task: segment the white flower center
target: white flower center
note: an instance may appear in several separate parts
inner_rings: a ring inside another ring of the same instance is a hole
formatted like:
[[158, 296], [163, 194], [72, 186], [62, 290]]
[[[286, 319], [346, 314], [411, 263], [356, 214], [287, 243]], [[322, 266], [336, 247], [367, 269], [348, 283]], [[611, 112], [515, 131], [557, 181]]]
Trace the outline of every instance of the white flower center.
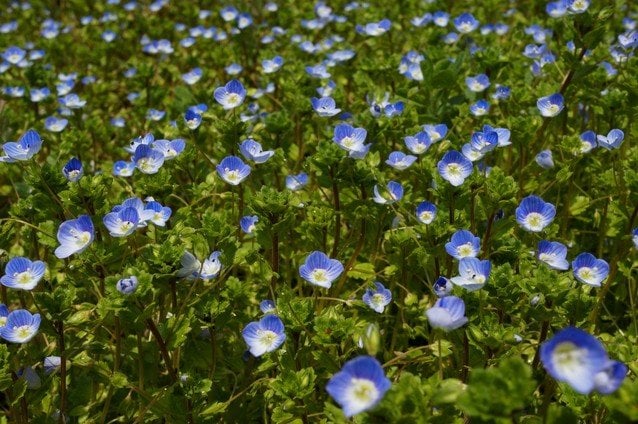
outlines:
[[270, 330], [260, 330], [259, 333], [259, 340], [261, 344], [269, 349], [274, 345], [278, 337], [276, 333]]
[[568, 373], [578, 373], [578, 372], [583, 364], [584, 357], [587, 353], [583, 349], [579, 349], [576, 345], [570, 342], [561, 342], [554, 350], [552, 354], [552, 361], [555, 365], [563, 374]]
[[22, 325], [24, 326], [16, 327], [14, 328], [16, 332], [18, 338], [23, 339], [24, 339], [28, 338], [31, 334], [32, 333], [31, 326], [27, 325]]
[[462, 245], [457, 248], [457, 252], [459, 256], [463, 257], [467, 257], [473, 255], [473, 250], [474, 250], [471, 244], [469, 243], [465, 243], [467, 244]]
[[238, 105], [241, 99], [239, 95], [235, 93], [229, 93], [226, 98], [228, 104], [231, 105]]
[[26, 284], [30, 283], [33, 277], [32, 277], [31, 273], [29, 270], [25, 271], [15, 275], [16, 279], [19, 284]]
[[364, 405], [369, 405], [375, 402], [379, 396], [379, 392], [375, 385], [371, 380], [359, 378], [351, 378], [348, 396], [353, 403]]
[[449, 175], [453, 177], [457, 177], [461, 176], [461, 168], [459, 164], [454, 163], [452, 164], [447, 165], [447, 171]]
[[236, 182], [240, 180], [240, 176], [238, 171], [236, 170], [231, 170], [227, 168], [225, 168], [225, 177], [227, 181], [232, 182]]
[[427, 211], [426, 212], [422, 212], [419, 216], [420, 220], [425, 223], [428, 223], [432, 221], [433, 219], [433, 215], [431, 212]]
[[328, 282], [328, 277], [325, 269], [315, 269], [314, 271], [313, 269], [311, 276], [314, 281], [318, 283], [324, 282]]

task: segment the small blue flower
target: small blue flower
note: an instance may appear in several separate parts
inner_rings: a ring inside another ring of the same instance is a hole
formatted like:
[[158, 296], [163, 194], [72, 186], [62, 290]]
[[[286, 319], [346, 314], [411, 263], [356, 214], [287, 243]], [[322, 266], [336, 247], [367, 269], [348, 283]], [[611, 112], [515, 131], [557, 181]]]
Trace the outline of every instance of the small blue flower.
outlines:
[[137, 289], [138, 285], [138, 280], [136, 276], [131, 276], [128, 278], [123, 278], [119, 280], [116, 284], [116, 289], [121, 293], [125, 295], [131, 294]]
[[457, 230], [452, 236], [451, 241], [445, 244], [446, 252], [454, 258], [459, 260], [466, 257], [477, 257], [480, 250], [480, 238], [473, 235], [470, 231], [464, 230]]
[[407, 155], [399, 151], [395, 151], [390, 154], [388, 159], [385, 163], [397, 170], [404, 170], [410, 167], [417, 159], [417, 157], [412, 155]]
[[11, 311], [8, 316], [5, 325], [0, 328], [0, 337], [11, 343], [25, 343], [31, 340], [37, 333], [41, 322], [41, 318], [40, 314], [36, 314], [32, 315], [29, 311], [22, 309]]
[[25, 290], [31, 290], [35, 288], [44, 275], [46, 270], [46, 266], [44, 262], [40, 261], [32, 261], [27, 258], [21, 257], [15, 257], [8, 262], [5, 268], [5, 273], [0, 279], [0, 283], [5, 286], [11, 288]]
[[490, 105], [485, 99], [482, 99], [470, 105], [470, 113], [475, 116], [483, 116], [489, 113]]
[[587, 10], [590, 4], [590, 0], [566, 0], [567, 6], [568, 6], [568, 10], [572, 13], [578, 14], [583, 13]]
[[285, 329], [283, 322], [277, 315], [272, 314], [268, 314], [259, 321], [249, 323], [242, 331], [242, 336], [249, 348], [250, 353], [256, 357], [262, 356], [263, 354], [271, 352], [279, 348], [284, 342], [286, 338]]
[[314, 251], [309, 254], [304, 263], [299, 268], [300, 276], [309, 283], [318, 286], [329, 289], [334, 281], [339, 277], [344, 270], [343, 266], [337, 259], [331, 259], [324, 253], [320, 251]]
[[240, 106], [243, 102], [247, 92], [239, 80], [233, 79], [224, 86], [216, 88], [214, 92], [214, 99], [227, 110]]
[[83, 168], [82, 164], [80, 160], [74, 157], [72, 157], [65, 165], [62, 170], [62, 172], [66, 179], [71, 182], [76, 182], [82, 177], [83, 173]]
[[146, 213], [147, 212], [151, 211], [153, 215], [149, 214], [148, 218], [146, 215], [143, 218], [147, 219], [157, 226], [165, 226], [166, 222], [172, 214], [172, 209], [169, 207], [165, 207], [158, 202], [153, 200], [147, 203], [144, 209]]
[[379, 282], [375, 282], [375, 290], [368, 288], [364, 294], [362, 299], [365, 304], [378, 313], [383, 313], [385, 308], [392, 300], [392, 294], [390, 290], [385, 288], [383, 284]]
[[154, 174], [158, 172], [165, 160], [164, 153], [145, 144], [139, 144], [136, 149], [132, 159], [138, 169], [145, 174]]
[[586, 332], [574, 327], [568, 327], [555, 334], [553, 338], [543, 343], [540, 348], [540, 358], [546, 370], [554, 379], [568, 383], [577, 393], [588, 394], [595, 388], [595, 376], [606, 367], [608, 359], [605, 349], [598, 339]]
[[183, 152], [185, 148], [185, 141], [182, 139], [177, 139], [173, 140], [158, 140], [154, 141], [151, 145], [153, 149], [161, 152], [164, 156], [165, 160], [169, 160], [173, 159]]
[[200, 125], [202, 121], [202, 117], [201, 114], [189, 108], [186, 112], [184, 116], [184, 119], [187, 127], [192, 130], [197, 129]]
[[0, 303], [0, 329], [6, 325], [6, 323], [9, 313], [9, 311], [6, 305]]
[[283, 63], [283, 58], [280, 56], [275, 56], [274, 58], [270, 59], [266, 59], [262, 61], [262, 65], [263, 71], [266, 74], [274, 73], [276, 72], [282, 67]]
[[492, 94], [492, 98], [497, 101], [510, 99], [509, 98], [511, 93], [511, 91], [510, 87], [497, 84], [496, 87], [495, 92]]
[[152, 109], [149, 109], [146, 116], [148, 120], [155, 121], [159, 121], [165, 117], [166, 112], [164, 111], [151, 108]]
[[341, 370], [330, 379], [326, 386], [326, 391], [341, 407], [345, 416], [349, 418], [357, 414], [373, 408], [384, 396], [387, 391], [391, 388], [392, 383], [385, 375], [381, 364], [374, 358], [370, 356], [360, 356], [345, 363]]
[[543, 117], [552, 117], [556, 116], [563, 110], [564, 106], [564, 99], [561, 93], [556, 93], [551, 95], [539, 98], [537, 101], [537, 107]]
[[342, 111], [340, 110], [342, 109], [336, 108], [335, 100], [331, 97], [326, 97], [318, 98], [312, 97], [311, 102], [312, 106], [319, 116], [324, 117], [330, 117], [335, 115]]
[[26, 55], [26, 51], [16, 46], [10, 46], [2, 53], [1, 57], [7, 62], [13, 65], [20, 63], [24, 59]]
[[540, 232], [552, 222], [556, 213], [556, 208], [550, 203], [546, 203], [539, 196], [530, 195], [523, 199], [515, 212], [516, 220], [525, 230], [533, 232]]
[[245, 164], [238, 156], [226, 156], [216, 168], [218, 174], [223, 180], [232, 185], [238, 185], [247, 178], [251, 171], [250, 166]]
[[44, 87], [39, 89], [37, 88], [31, 88], [30, 91], [30, 97], [31, 101], [35, 103], [41, 101], [45, 99], [50, 95], [50, 91], [48, 87]]
[[423, 201], [417, 205], [416, 210], [416, 217], [421, 223], [428, 224], [432, 223], [436, 216], [437, 212], [437, 207], [433, 204], [427, 201]]
[[113, 126], [117, 128], [122, 128], [125, 126], [125, 122], [124, 118], [115, 116], [117, 117], [115, 117], [111, 118], [110, 123]]
[[286, 176], [285, 180], [285, 184], [288, 189], [292, 191], [296, 191], [301, 189], [307, 185], [308, 181], [308, 176], [305, 172], [301, 172], [295, 175], [293, 174]]
[[75, 219], [67, 220], [60, 225], [57, 234], [57, 238], [60, 244], [55, 251], [55, 256], [61, 259], [66, 258], [73, 254], [83, 252], [93, 241], [95, 234], [93, 223], [88, 215], [82, 215]]
[[590, 130], [583, 132], [580, 136], [581, 145], [580, 149], [580, 153], [587, 153], [596, 148], [598, 144], [597, 141], [597, 134], [593, 131]]
[[135, 162], [118, 161], [113, 164], [113, 175], [118, 176], [127, 177], [132, 176], [136, 166]]
[[453, 20], [456, 30], [463, 34], [466, 34], [471, 32], [478, 28], [479, 24], [479, 21], [475, 19], [473, 15], [469, 13], [463, 13], [457, 17]]
[[447, 296], [451, 293], [453, 289], [453, 285], [449, 279], [445, 277], [441, 276], [433, 283], [433, 289], [438, 297], [443, 297]]
[[77, 94], [71, 93], [73, 94], [67, 94], [66, 96], [59, 98], [59, 102], [61, 105], [70, 109], [77, 109], [81, 108], [86, 105], [86, 100], [81, 99]]
[[260, 143], [251, 138], [245, 140], [239, 145], [240, 151], [247, 160], [251, 160], [258, 164], [265, 163], [269, 158], [273, 156], [275, 152], [271, 150], [263, 151]]
[[48, 131], [55, 132], [60, 132], [64, 130], [68, 124], [68, 120], [64, 118], [58, 118], [54, 116], [50, 116], [45, 119], [45, 127]]
[[378, 185], [375, 185], [373, 190], [374, 194], [373, 201], [379, 204], [391, 204], [396, 202], [400, 200], [403, 196], [403, 188], [401, 184], [395, 181], [389, 181], [386, 186], [383, 194], [380, 193]]
[[466, 77], [465, 81], [467, 86], [470, 91], [475, 92], [481, 92], [487, 89], [490, 85], [489, 77], [485, 74], [480, 74], [475, 76]]
[[108, 229], [111, 236], [116, 237], [123, 237], [132, 234], [137, 227], [140, 221], [139, 215], [136, 209], [132, 207], [127, 207], [115, 212], [111, 212], [104, 216], [103, 221], [104, 225]]
[[471, 147], [479, 153], [484, 154], [493, 150], [499, 145], [499, 137], [497, 131], [485, 131], [481, 132], [473, 132], [471, 139]]
[[580, 253], [572, 262], [573, 274], [577, 280], [585, 284], [597, 287], [600, 287], [602, 282], [606, 279], [609, 273], [609, 265], [604, 259], [598, 259], [590, 253]]
[[221, 252], [217, 251], [212, 252], [208, 258], [202, 263], [193, 255], [187, 251], [182, 255], [181, 262], [182, 267], [177, 274], [180, 277], [184, 277], [190, 279], [196, 279], [200, 278], [205, 281], [216, 277], [219, 273], [222, 267], [222, 265], [219, 259]]
[[233, 63], [224, 68], [227, 74], [232, 76], [237, 75], [243, 70], [242, 66], [236, 63]]
[[256, 224], [259, 220], [258, 216], [254, 215], [250, 216], [245, 216], [240, 219], [240, 227], [243, 232], [247, 234], [252, 234], [256, 228]]
[[357, 128], [345, 123], [335, 125], [334, 131], [333, 140], [339, 147], [348, 152], [350, 157], [357, 159], [361, 159], [366, 155], [370, 148], [370, 144], [365, 144], [367, 133], [366, 129], [362, 128]]
[[276, 311], [276, 307], [274, 301], [270, 300], [264, 300], [259, 303], [260, 310], [261, 312], [265, 314], [273, 313]]
[[624, 132], [619, 129], [612, 129], [607, 136], [597, 135], [598, 146], [602, 147], [608, 150], [616, 149], [620, 147], [624, 139]]
[[489, 260], [480, 260], [474, 257], [467, 257], [460, 259], [458, 267], [459, 276], [451, 278], [451, 282], [469, 291], [475, 291], [483, 287], [487, 281], [489, 277], [491, 269], [491, 264]]
[[559, 0], [557, 1], [549, 2], [546, 6], [546, 11], [549, 16], [553, 18], [558, 18], [566, 15], [567, 11], [567, 0]]
[[473, 170], [472, 162], [463, 155], [457, 151], [452, 150], [445, 153], [443, 157], [438, 163], [438, 172], [441, 176], [444, 179], [454, 186], [458, 186], [462, 185], [466, 178], [472, 174]]
[[498, 140], [498, 147], [503, 147], [507, 146], [511, 144], [510, 139], [511, 133], [509, 129], [505, 128], [495, 128], [489, 125], [483, 125], [483, 133], [490, 132], [496, 132]]
[[61, 357], [59, 356], [48, 356], [44, 358], [43, 365], [45, 375], [49, 375], [54, 373], [58, 371], [60, 369], [61, 363]]
[[330, 78], [331, 75], [328, 71], [325, 64], [317, 64], [319, 65], [311, 66], [307, 66], [305, 69], [307, 74], [311, 76], [311, 77], [323, 79]]
[[369, 23], [364, 26], [360, 25], [356, 25], [355, 29], [356, 29], [357, 33], [364, 35], [373, 36], [378, 36], [383, 34], [388, 31], [391, 27], [391, 21], [387, 19], [383, 19], [382, 21]]
[[553, 161], [553, 158], [551, 150], [547, 149], [540, 152], [536, 155], [535, 159], [537, 164], [543, 168], [546, 169], [550, 169], [554, 167], [555, 165]]
[[39, 134], [33, 130], [29, 130], [23, 134], [17, 142], [8, 142], [2, 145], [5, 155], [0, 157], [0, 162], [6, 162], [8, 163], [18, 161], [25, 161], [30, 159], [37, 153], [38, 153], [42, 145], [42, 141]]
[[412, 136], [408, 136], [404, 137], [404, 142], [406, 146], [411, 153], [417, 154], [421, 154], [426, 152], [427, 150], [433, 143], [430, 137], [426, 131], [422, 131]]
[[565, 270], [569, 269], [569, 263], [566, 259], [567, 253], [567, 247], [559, 242], [552, 242], [543, 240], [538, 243], [538, 249], [537, 258], [541, 261], [547, 264], [550, 268], [558, 270]]
[[632, 240], [636, 249], [638, 249], [638, 227], [637, 227], [632, 230]]
[[195, 68], [194, 68], [190, 71], [184, 74], [182, 74], [182, 79], [186, 84], [191, 85], [192, 85], [198, 82], [201, 78], [203, 74], [203, 72], [201, 68], [197, 67]]
[[431, 327], [441, 329], [447, 332], [458, 328], [464, 325], [468, 322], [468, 319], [465, 315], [465, 305], [463, 300], [455, 296], [445, 296], [437, 299], [436, 303], [425, 312]]

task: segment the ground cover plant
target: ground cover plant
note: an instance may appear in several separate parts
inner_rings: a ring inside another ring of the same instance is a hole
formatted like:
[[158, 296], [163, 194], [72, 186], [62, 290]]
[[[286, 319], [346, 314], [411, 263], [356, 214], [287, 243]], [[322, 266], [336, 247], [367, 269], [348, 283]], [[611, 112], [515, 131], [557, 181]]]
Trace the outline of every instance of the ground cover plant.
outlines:
[[638, 8], [628, 1], [504, 1], [294, 2], [289, 0], [217, 2], [35, 0], [6, 2], [0, 20], [0, 415], [0, 422], [172, 423], [191, 422], [384, 422], [625, 423], [638, 420], [638, 282], [638, 178], [636, 49]]

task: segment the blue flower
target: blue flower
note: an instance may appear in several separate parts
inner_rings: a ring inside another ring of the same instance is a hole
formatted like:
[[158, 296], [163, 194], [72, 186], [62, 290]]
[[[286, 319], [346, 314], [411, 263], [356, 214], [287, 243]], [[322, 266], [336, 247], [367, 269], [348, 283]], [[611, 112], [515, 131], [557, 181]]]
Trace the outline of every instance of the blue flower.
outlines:
[[479, 153], [484, 154], [495, 149], [499, 144], [499, 137], [497, 131], [485, 131], [481, 132], [473, 132], [471, 139], [471, 147]]
[[470, 176], [473, 170], [472, 162], [463, 155], [457, 151], [452, 150], [445, 153], [443, 157], [438, 163], [438, 171], [442, 178], [444, 179], [454, 186], [458, 186], [462, 185], [466, 178]]
[[81, 99], [77, 94], [72, 93], [60, 98], [59, 99], [60, 104], [70, 109], [76, 109], [81, 108], [86, 105], [86, 100]]
[[250, 166], [245, 164], [238, 156], [226, 156], [216, 168], [218, 174], [223, 180], [232, 185], [238, 185], [247, 178], [251, 171]]
[[584, 13], [588, 8], [590, 4], [590, 0], [566, 0], [567, 5], [570, 12], [577, 14]]
[[0, 337], [11, 343], [25, 343], [29, 341], [37, 334], [41, 320], [40, 314], [36, 314], [32, 315], [29, 311], [22, 309], [11, 311], [8, 316], [5, 325], [0, 328]]
[[148, 202], [144, 208], [145, 212], [152, 212], [152, 215], [148, 216], [141, 217], [139, 218], [144, 218], [150, 221], [155, 225], [163, 227], [172, 214], [172, 209], [169, 207], [165, 207], [158, 202], [153, 200]]
[[125, 295], [131, 294], [137, 289], [138, 285], [138, 280], [136, 276], [131, 276], [128, 278], [123, 278], [119, 280], [116, 284], [116, 289], [121, 293]]
[[539, 98], [537, 101], [537, 107], [543, 117], [552, 117], [556, 116], [563, 110], [564, 106], [564, 99], [561, 93], [556, 93], [551, 95]]
[[387, 391], [391, 388], [392, 383], [385, 375], [381, 364], [374, 358], [370, 356], [360, 356], [345, 363], [341, 370], [330, 379], [326, 386], [326, 391], [341, 407], [345, 416], [349, 418], [357, 414], [373, 408], [384, 396]]
[[283, 58], [280, 56], [275, 56], [274, 58], [270, 59], [266, 59], [262, 61], [262, 66], [264, 74], [268, 74], [276, 72], [280, 69], [283, 64]]
[[45, 87], [39, 89], [37, 88], [31, 88], [30, 91], [30, 100], [35, 103], [43, 100], [49, 96], [50, 92], [49, 88]]
[[26, 55], [26, 51], [16, 46], [10, 46], [2, 53], [1, 57], [7, 62], [13, 65], [20, 63], [24, 59]]
[[216, 88], [214, 92], [214, 99], [227, 110], [232, 109], [242, 104], [246, 95], [246, 91], [242, 84], [237, 79], [233, 79], [224, 86]]
[[305, 172], [301, 172], [296, 175], [290, 174], [292, 175], [286, 175], [286, 189], [294, 191], [300, 190], [305, 187], [308, 182], [308, 176]]
[[435, 293], [438, 297], [443, 297], [447, 296], [451, 293], [453, 289], [453, 285], [449, 279], [445, 277], [441, 276], [433, 283], [433, 289]]
[[135, 138], [130, 142], [129, 146], [128, 146], [123, 149], [132, 154], [134, 154], [138, 147], [142, 145], [151, 146], [151, 145], [155, 139], [153, 133], [147, 133], [147, 134]]
[[117, 128], [122, 128], [125, 126], [125, 122], [124, 118], [120, 117], [113, 117], [112, 119], [111, 117], [110, 124], [113, 126]]
[[466, 257], [477, 257], [480, 250], [480, 238], [473, 235], [470, 231], [464, 230], [457, 230], [452, 236], [451, 241], [445, 244], [446, 252], [454, 258], [459, 260]]
[[432, 143], [434, 143], [443, 139], [444, 139], [448, 132], [448, 128], [446, 124], [438, 124], [434, 125], [430, 124], [422, 125], [423, 131], [425, 131], [429, 138]]
[[434, 305], [425, 312], [431, 327], [441, 329], [447, 332], [459, 328], [468, 322], [468, 319], [465, 315], [465, 305], [463, 300], [455, 296], [445, 296], [437, 299]]
[[165, 160], [169, 160], [173, 159], [183, 152], [185, 148], [185, 141], [182, 139], [177, 139], [173, 140], [158, 140], [154, 141], [151, 145], [153, 149], [161, 152], [164, 156]]
[[483, 287], [487, 280], [488, 280], [491, 269], [491, 264], [489, 260], [480, 260], [474, 257], [467, 257], [460, 259], [458, 267], [459, 276], [451, 278], [451, 282], [469, 291], [475, 291]]
[[233, 63], [224, 68], [227, 74], [232, 76], [237, 75], [243, 70], [242, 66], [236, 63]]
[[308, 282], [314, 285], [329, 289], [334, 281], [339, 277], [344, 270], [343, 266], [337, 259], [331, 259], [324, 253], [320, 251], [313, 251], [307, 256], [305, 263], [299, 267], [299, 272], [301, 277]]
[[588, 333], [575, 327], [568, 327], [555, 334], [553, 338], [543, 343], [540, 348], [540, 358], [547, 372], [558, 381], [567, 382], [577, 393], [588, 394], [596, 387], [595, 378], [598, 373], [605, 369], [608, 363], [607, 353], [600, 341]]
[[342, 109], [336, 108], [335, 100], [331, 97], [326, 97], [318, 98], [312, 97], [311, 102], [312, 106], [319, 116], [324, 117], [330, 117], [335, 115], [342, 111], [340, 110]]
[[164, 153], [145, 144], [141, 144], [136, 148], [132, 159], [138, 169], [145, 174], [153, 174], [157, 173], [163, 164], [165, 159]]
[[366, 155], [370, 148], [370, 144], [364, 144], [367, 134], [366, 128], [355, 128], [348, 124], [343, 123], [335, 126], [333, 137], [333, 141], [341, 148], [349, 153], [349, 157], [357, 159], [361, 159]]
[[564, 16], [567, 12], [567, 0], [559, 0], [557, 1], [549, 2], [546, 6], [546, 11], [549, 16], [554, 18], [558, 18]]
[[576, 279], [581, 282], [588, 285], [599, 287], [601, 284], [607, 277], [609, 273], [609, 265], [604, 259], [598, 259], [590, 253], [580, 253], [572, 262], [573, 273]]
[[6, 323], [9, 313], [9, 311], [6, 305], [0, 303], [0, 329], [6, 325]]
[[583, 132], [580, 136], [581, 145], [580, 149], [580, 153], [587, 153], [596, 148], [598, 144], [597, 141], [597, 134], [593, 131], [590, 130]]
[[598, 146], [602, 147], [608, 150], [616, 149], [620, 147], [624, 139], [624, 132], [619, 129], [612, 129], [607, 136], [597, 135]]
[[5, 286], [11, 288], [25, 290], [31, 290], [36, 287], [38, 283], [44, 276], [46, 269], [45, 263], [41, 261], [32, 261], [23, 257], [15, 257], [8, 262], [5, 268], [5, 274], [0, 279], [0, 283]]
[[505, 100], [509, 99], [511, 91], [510, 87], [497, 84], [496, 87], [495, 91], [492, 95], [493, 99], [498, 101], [501, 100]]
[[538, 249], [537, 258], [541, 261], [547, 264], [550, 268], [558, 270], [565, 270], [569, 269], [569, 263], [566, 259], [567, 253], [567, 247], [559, 242], [552, 242], [543, 240], [538, 243]]
[[470, 105], [470, 113], [475, 116], [482, 116], [486, 115], [489, 111], [490, 107], [490, 104], [484, 99], [482, 99]]
[[270, 300], [264, 300], [260, 302], [259, 307], [261, 312], [265, 314], [273, 313], [276, 311], [276, 307], [274, 301]]
[[323, 79], [328, 78], [332, 75], [328, 72], [325, 64], [317, 64], [319, 65], [311, 66], [307, 66], [305, 69], [307, 74], [311, 76], [311, 77]]
[[457, 30], [458, 31], [463, 34], [466, 34], [471, 32], [478, 28], [479, 24], [479, 21], [475, 19], [473, 15], [469, 13], [463, 13], [455, 18], [453, 22]]
[[55, 132], [60, 132], [64, 130], [68, 123], [68, 120], [64, 118], [59, 118], [52, 116], [46, 118], [44, 123], [45, 127], [48, 131]]
[[62, 170], [62, 172], [66, 179], [71, 182], [76, 182], [82, 177], [83, 173], [83, 168], [82, 164], [80, 160], [74, 157], [72, 157], [65, 165]]
[[551, 150], [547, 149], [540, 152], [536, 155], [535, 159], [538, 165], [545, 169], [550, 169], [554, 167], [555, 166], [553, 160], [553, 158]]
[[516, 220], [525, 230], [533, 232], [540, 232], [552, 222], [556, 213], [556, 208], [550, 203], [546, 203], [539, 196], [531, 195], [523, 199], [515, 212]]
[[382, 21], [369, 23], [364, 26], [360, 25], [356, 25], [355, 29], [356, 29], [357, 33], [364, 35], [373, 36], [378, 36], [383, 34], [388, 31], [391, 27], [391, 21], [387, 19], [383, 19]]
[[118, 161], [113, 164], [113, 175], [118, 176], [127, 177], [132, 176], [136, 166], [135, 162]]
[[216, 277], [219, 273], [222, 267], [221, 261], [218, 259], [222, 252], [216, 251], [212, 252], [208, 258], [202, 263], [193, 255], [187, 251], [182, 255], [181, 262], [182, 267], [177, 275], [180, 277], [185, 277], [189, 279], [196, 279], [200, 278], [205, 281]]
[[67, 220], [60, 225], [57, 234], [57, 238], [60, 244], [55, 251], [55, 256], [61, 259], [66, 258], [73, 254], [83, 252], [93, 241], [95, 234], [93, 223], [88, 215], [82, 215], [75, 219]]
[[242, 336], [249, 348], [250, 353], [255, 357], [259, 357], [266, 353], [271, 352], [279, 348], [284, 342], [286, 338], [285, 329], [283, 322], [277, 315], [272, 314], [268, 314], [259, 321], [249, 323], [242, 331]]
[[165, 116], [166, 112], [164, 111], [151, 108], [152, 109], [149, 109], [146, 116], [148, 120], [155, 121], [160, 121]]
[[245, 140], [239, 145], [240, 151], [247, 160], [251, 160], [259, 164], [266, 162], [269, 158], [273, 156], [275, 152], [271, 150], [263, 151], [261, 144], [253, 139], [250, 138]]
[[403, 196], [403, 188], [401, 184], [395, 181], [389, 181], [386, 186], [385, 192], [382, 195], [379, 191], [379, 186], [375, 185], [373, 190], [374, 194], [373, 201], [379, 204], [391, 204], [396, 202], [400, 200]]
[[407, 155], [399, 151], [395, 151], [390, 154], [388, 159], [385, 163], [397, 170], [404, 170], [411, 166], [417, 159], [417, 157], [412, 155]]
[[626, 376], [628, 369], [626, 365], [618, 361], [608, 360], [606, 364], [599, 372], [594, 375], [594, 389], [602, 394], [610, 394], [616, 391], [620, 387]]
[[426, 131], [422, 131], [412, 136], [407, 136], [403, 139], [406, 146], [411, 153], [417, 154], [421, 154], [427, 151], [427, 150], [433, 143], [430, 137]]
[[17, 142], [8, 142], [2, 145], [5, 155], [0, 157], [0, 162], [6, 162], [8, 163], [18, 161], [25, 161], [30, 159], [37, 153], [38, 153], [42, 145], [42, 141], [39, 134], [33, 130], [29, 130], [23, 134]]
[[475, 92], [481, 92], [487, 89], [490, 85], [489, 77], [485, 74], [480, 74], [475, 76], [466, 77], [465, 81], [467, 86], [470, 91]]
[[637, 227], [632, 230], [632, 240], [636, 249], [638, 249], [638, 227]]
[[116, 237], [123, 237], [129, 235], [135, 231], [140, 221], [139, 215], [136, 209], [132, 207], [127, 207], [115, 212], [111, 212], [104, 216], [103, 221], [104, 225], [108, 229], [111, 236]]
[[416, 210], [416, 217], [421, 223], [428, 224], [432, 223], [436, 216], [437, 212], [437, 207], [433, 204], [427, 201], [423, 201], [417, 205]]
[[383, 313], [385, 308], [392, 300], [392, 294], [390, 290], [385, 288], [383, 284], [379, 282], [375, 282], [375, 290], [368, 288], [364, 294], [362, 299], [365, 304], [378, 313]]
[[252, 234], [256, 228], [256, 224], [259, 220], [258, 216], [254, 215], [250, 216], [245, 216], [240, 219], [240, 227], [243, 232], [247, 234]]
[[200, 125], [202, 121], [202, 116], [198, 113], [190, 108], [185, 112], [184, 119], [187, 127], [192, 130], [197, 129]]
[[198, 67], [194, 68], [190, 71], [184, 74], [182, 74], [182, 78], [185, 83], [189, 85], [192, 85], [198, 82], [201, 78], [203, 74], [202, 69]]

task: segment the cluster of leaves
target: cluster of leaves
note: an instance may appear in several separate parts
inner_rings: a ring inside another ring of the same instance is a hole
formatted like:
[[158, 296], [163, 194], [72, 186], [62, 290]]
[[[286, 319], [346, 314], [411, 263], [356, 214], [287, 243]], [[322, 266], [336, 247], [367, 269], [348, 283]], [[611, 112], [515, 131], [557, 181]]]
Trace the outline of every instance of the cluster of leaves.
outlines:
[[[53, 419], [89, 422], [344, 422], [343, 411], [326, 394], [325, 385], [347, 360], [366, 353], [379, 359], [393, 385], [377, 407], [354, 418], [359, 422], [455, 422], [470, 417], [477, 422], [625, 422], [638, 419], [637, 257], [630, 232], [638, 223], [638, 175], [636, 58], [629, 53], [619, 58], [609, 50], [638, 12], [630, 1], [593, 5], [584, 13], [548, 17], [544, 1], [459, 3], [418, 1], [316, 4], [278, 0], [271, 3], [239, 1], [234, 6], [251, 20], [224, 20], [217, 5], [207, 12], [192, 2], [62, 1], [54, 7], [35, 1], [11, 3], [1, 21], [0, 52], [14, 45], [45, 54], [23, 66], [7, 65], [0, 74], [0, 138], [13, 141], [31, 127], [44, 136], [41, 150], [31, 160], [0, 164], [0, 264], [20, 255], [47, 263], [46, 276], [32, 292], [0, 287], [1, 303], [42, 315], [39, 333], [26, 344], [0, 343], [0, 412], [13, 422]], [[596, 334], [613, 357], [629, 366], [629, 376], [615, 394], [584, 397], [546, 374], [538, 357], [541, 343], [569, 324]], [[453, 290], [465, 302], [468, 325], [440, 337], [423, 313], [438, 300], [432, 286], [439, 276], [455, 277], [458, 267], [443, 246], [458, 229], [466, 229], [481, 238], [481, 258], [492, 262], [491, 276], [480, 291]], [[486, 124], [511, 130], [511, 145], [491, 151], [463, 184], [455, 187], [438, 174], [437, 164], [448, 150], [459, 150]], [[569, 260], [586, 251], [609, 262], [610, 275], [600, 288], [585, 286], [570, 273], [549, 269], [533, 255], [541, 239], [560, 241], [569, 247]], [[150, 132], [158, 139], [185, 139], [185, 150], [151, 174], [136, 171], [129, 178], [112, 174], [130, 141]], [[123, 237], [112, 237], [101, 219], [130, 197], [154, 199], [173, 210], [164, 227], [150, 223]], [[278, 350], [256, 358], [249, 354], [241, 330], [261, 317], [259, 303], [271, 299], [285, 327], [286, 341]], [[252, 173], [238, 185], [229, 185], [215, 169], [227, 155], [239, 156], [239, 144], [250, 137], [275, 153], [264, 163], [250, 163]], [[328, 84], [305, 71], [338, 50], [351, 50], [355, 56], [327, 68], [335, 85], [332, 96], [345, 115], [321, 117], [310, 106], [317, 88]], [[401, 140], [422, 130], [422, 125], [444, 123], [450, 131], [404, 171], [385, 165], [391, 151], [407, 151]], [[84, 214], [92, 217], [96, 238], [85, 251], [62, 260], [54, 255], [60, 223]], [[416, 25], [412, 19], [441, 10], [453, 17], [470, 11], [482, 25], [504, 22], [506, 34], [476, 30], [448, 43], [453, 25]], [[532, 193], [557, 206], [554, 222], [539, 234], [526, 232], [516, 223], [515, 206]], [[299, 275], [299, 268], [314, 250], [340, 261], [345, 270], [329, 289], [311, 285]], [[27, 95], [32, 88], [49, 87], [53, 94], [60, 75], [77, 73], [75, 91], [87, 105], [62, 111], [54, 94], [36, 103]], [[334, 126], [343, 121], [366, 130], [370, 150], [361, 158], [352, 157], [333, 141]], [[185, 251], [201, 259], [217, 251], [222, 268], [213, 278], [180, 278]], [[580, 134], [587, 129], [603, 135], [615, 128], [623, 129], [625, 139], [619, 149], [581, 152]], [[244, 105], [228, 110], [217, 104], [212, 92], [236, 77], [249, 91]], [[542, 37], [556, 60], [533, 73], [523, 52], [533, 33]], [[373, 282], [382, 282], [392, 293], [393, 301], [379, 315], [360, 299]], [[564, 96], [565, 109], [556, 117], [542, 118], [537, 108], [537, 98], [559, 92]], [[404, 189], [399, 201], [380, 205], [373, 200], [373, 188], [399, 181]], [[399, 69], [408, 51], [420, 52], [422, 78], [406, 78]], [[386, 92], [404, 108], [397, 114], [371, 112], [368, 99], [382, 99]], [[73, 155], [81, 160], [85, 173], [76, 183], [66, 180], [61, 169]], [[393, 26], [378, 37], [355, 31], [354, 27], [388, 18]], [[413, 212], [422, 200], [435, 204], [439, 212], [430, 224], [423, 224]], [[466, 87], [466, 76], [489, 75], [491, 90], [476, 93]], [[190, 107], [205, 104], [201, 125], [192, 130], [183, 116]], [[64, 130], [54, 132], [43, 117], [70, 112]], [[116, 288], [117, 281], [135, 275], [138, 289], [127, 296]], [[287, 188], [286, 177], [304, 172], [310, 177], [302, 189]], [[261, 62], [280, 55], [284, 65], [276, 72], [264, 74]], [[534, 155], [549, 148], [553, 153], [553, 168], [539, 167]], [[489, 99], [496, 84], [511, 88], [510, 98], [497, 102]], [[487, 115], [472, 114], [470, 106], [482, 98], [493, 103]], [[240, 219], [251, 214], [259, 218], [251, 235], [240, 230]], [[62, 358], [56, 372], [43, 374], [44, 357]], [[190, 85], [181, 76], [199, 66], [203, 77]], [[166, 38], [171, 49], [157, 53], [146, 47]], [[231, 76], [226, 68], [235, 62], [244, 69]], [[164, 111], [166, 116], [156, 121], [149, 109]], [[600, 64], [614, 63], [614, 76]], [[15, 86], [27, 89], [22, 97], [16, 96]]]

